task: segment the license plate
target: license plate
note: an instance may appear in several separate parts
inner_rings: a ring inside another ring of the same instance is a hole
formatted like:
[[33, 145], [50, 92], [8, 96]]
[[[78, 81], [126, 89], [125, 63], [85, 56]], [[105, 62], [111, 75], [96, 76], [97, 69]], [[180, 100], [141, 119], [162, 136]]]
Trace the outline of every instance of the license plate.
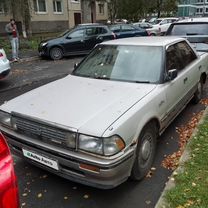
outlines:
[[49, 158], [44, 156], [28, 150], [24, 149], [22, 149], [23, 153], [24, 156], [28, 158], [44, 165], [52, 168], [56, 170], [59, 170], [58, 163], [56, 160], [50, 159]]

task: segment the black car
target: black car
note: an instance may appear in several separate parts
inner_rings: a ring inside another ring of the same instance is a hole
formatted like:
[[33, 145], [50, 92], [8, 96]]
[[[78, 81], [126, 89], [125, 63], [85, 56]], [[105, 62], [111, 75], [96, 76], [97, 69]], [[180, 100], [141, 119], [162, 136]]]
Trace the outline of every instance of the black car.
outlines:
[[58, 60], [62, 58], [64, 57], [62, 56], [77, 55], [88, 54], [95, 45], [104, 41], [111, 40], [116, 38], [115, 34], [111, 31], [110, 31], [108, 27], [104, 25], [94, 24], [81, 24], [76, 27], [70, 31], [67, 31], [64, 33], [59, 37], [53, 39], [42, 41], [41, 42], [38, 49], [39, 51], [39, 55], [49, 57], [54, 60]]
[[116, 25], [111, 25], [109, 26], [110, 30], [116, 34], [116, 38], [122, 38], [135, 37], [144, 36], [148, 36], [148, 34], [146, 30], [135, 26], [130, 24], [114, 24]]

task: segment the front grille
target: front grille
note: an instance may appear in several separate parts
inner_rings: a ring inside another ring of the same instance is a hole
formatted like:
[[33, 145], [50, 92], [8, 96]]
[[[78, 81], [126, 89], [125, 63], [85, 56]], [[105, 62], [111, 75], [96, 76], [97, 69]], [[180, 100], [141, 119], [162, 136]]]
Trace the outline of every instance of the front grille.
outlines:
[[69, 133], [68, 131], [64, 130], [49, 126], [48, 125], [33, 121], [18, 117], [14, 116], [12, 116], [12, 123], [16, 125], [17, 131], [30, 136], [33, 138], [45, 141], [46, 142], [54, 142], [61, 145], [61, 144], [66, 142], [66, 134]]

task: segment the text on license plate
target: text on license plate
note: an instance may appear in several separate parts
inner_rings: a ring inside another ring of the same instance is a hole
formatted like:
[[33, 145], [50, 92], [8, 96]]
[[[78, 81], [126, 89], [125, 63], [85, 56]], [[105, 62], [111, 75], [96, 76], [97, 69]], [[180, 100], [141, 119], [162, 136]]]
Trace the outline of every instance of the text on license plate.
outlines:
[[22, 148], [23, 154], [24, 156], [42, 164], [52, 168], [56, 170], [59, 170], [58, 163], [58, 162], [52, 159], [50, 159], [41, 155], [38, 154], [31, 151], [30, 151], [23, 149]]

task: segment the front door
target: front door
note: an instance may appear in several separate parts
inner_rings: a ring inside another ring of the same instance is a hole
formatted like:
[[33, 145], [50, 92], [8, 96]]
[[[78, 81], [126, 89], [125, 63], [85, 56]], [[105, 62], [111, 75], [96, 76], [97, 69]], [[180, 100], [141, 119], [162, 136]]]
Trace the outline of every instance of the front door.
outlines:
[[64, 42], [64, 46], [66, 54], [74, 54], [72, 53], [78, 52], [82, 53], [85, 49], [85, 29], [79, 29], [75, 31], [72, 31], [70, 34], [69, 32], [65, 38]]

